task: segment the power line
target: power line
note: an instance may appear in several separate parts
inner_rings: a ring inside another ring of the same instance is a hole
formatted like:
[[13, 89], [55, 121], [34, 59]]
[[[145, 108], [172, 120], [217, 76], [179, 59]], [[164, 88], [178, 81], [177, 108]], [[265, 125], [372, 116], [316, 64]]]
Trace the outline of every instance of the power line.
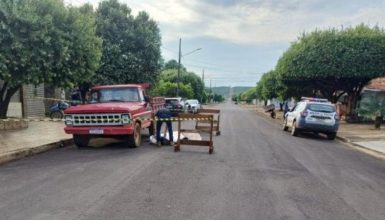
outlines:
[[[205, 68], [215, 70], [226, 72], [235, 73], [243, 73], [253, 75], [260, 75], [264, 73], [257, 73], [250, 71], [246, 71], [232, 70], [224, 69], [219, 65], [204, 61], [200, 61], [195, 59], [187, 58], [187, 59], [190, 63], [192, 60], [192, 62], [204, 64], [204, 66], [200, 65], [192, 64], [186, 64], [185, 61], [183, 65], [188, 66], [201, 68]], [[178, 54], [176, 51], [170, 49], [163, 46], [162, 47], [162, 48], [173, 53]]]
[[176, 54], [177, 56], [178, 54], [179, 53], [175, 51], [170, 49], [163, 46], [161, 46], [162, 48], [168, 51]]
[[234, 73], [241, 74], [241, 73], [245, 74], [256, 75], [262, 75], [265, 73], [254, 73], [241, 71], [231, 70], [227, 70], [220, 68], [204, 66], [185, 63], [183, 65], [192, 67], [203, 68], [208, 69], [215, 70], [223, 72]]

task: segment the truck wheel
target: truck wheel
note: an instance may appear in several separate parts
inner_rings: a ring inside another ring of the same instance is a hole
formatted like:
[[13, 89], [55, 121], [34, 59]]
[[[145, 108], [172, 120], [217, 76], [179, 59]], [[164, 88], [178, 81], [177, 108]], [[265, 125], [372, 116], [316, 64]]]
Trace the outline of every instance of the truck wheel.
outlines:
[[136, 123], [134, 128], [134, 132], [133, 134], [129, 136], [128, 142], [128, 146], [131, 148], [135, 148], [140, 146], [141, 144], [141, 125], [138, 123]]
[[329, 140], [334, 140], [336, 137], [336, 133], [329, 133], [328, 132], [327, 137]]
[[298, 136], [298, 129], [296, 127], [296, 123], [294, 120], [291, 128], [291, 135], [294, 136]]
[[284, 119], [283, 125], [282, 128], [283, 131], [287, 131], [288, 129], [287, 123], [287, 119]]
[[75, 145], [79, 148], [89, 147], [88, 146], [90, 138], [88, 135], [73, 135], [73, 138]]

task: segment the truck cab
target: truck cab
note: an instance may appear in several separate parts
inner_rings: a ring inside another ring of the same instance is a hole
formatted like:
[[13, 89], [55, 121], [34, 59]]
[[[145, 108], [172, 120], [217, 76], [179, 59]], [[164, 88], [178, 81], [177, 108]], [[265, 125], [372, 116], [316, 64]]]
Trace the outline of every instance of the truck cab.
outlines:
[[69, 107], [64, 111], [65, 133], [73, 135], [74, 143], [79, 147], [87, 147], [90, 139], [94, 137], [111, 137], [115, 138], [126, 139], [129, 147], [138, 147], [141, 143], [141, 133], [142, 129], [149, 128], [150, 134], [154, 133], [154, 124], [152, 120], [156, 111], [164, 107], [164, 97], [149, 98], [145, 93], [148, 88], [148, 84], [128, 84], [124, 85], [113, 85], [97, 86], [91, 89], [88, 104]]

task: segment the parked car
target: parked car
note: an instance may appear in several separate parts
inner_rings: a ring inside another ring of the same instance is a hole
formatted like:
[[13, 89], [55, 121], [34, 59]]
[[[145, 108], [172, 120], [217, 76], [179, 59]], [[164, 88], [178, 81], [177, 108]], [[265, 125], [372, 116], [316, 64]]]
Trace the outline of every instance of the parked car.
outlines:
[[202, 107], [201, 106], [201, 105], [198, 100], [194, 99], [190, 99], [185, 101], [185, 106], [187, 110], [187, 111], [191, 112], [195, 112]]
[[339, 126], [339, 117], [336, 111], [336, 106], [325, 99], [309, 98], [303, 97], [300, 102], [299, 102], [285, 115], [282, 130], [287, 131], [290, 127], [292, 136], [297, 136], [301, 132], [308, 132], [323, 133], [327, 135], [328, 139], [332, 140], [335, 139]]
[[70, 105], [70, 104], [64, 101], [59, 101], [53, 104], [53, 105], [49, 107], [49, 116], [53, 119], [62, 119], [64, 115], [64, 110], [71, 106]]
[[184, 107], [182, 98], [165, 98], [165, 107], [170, 110], [174, 117], [175, 117], [180, 113], [184, 112]]

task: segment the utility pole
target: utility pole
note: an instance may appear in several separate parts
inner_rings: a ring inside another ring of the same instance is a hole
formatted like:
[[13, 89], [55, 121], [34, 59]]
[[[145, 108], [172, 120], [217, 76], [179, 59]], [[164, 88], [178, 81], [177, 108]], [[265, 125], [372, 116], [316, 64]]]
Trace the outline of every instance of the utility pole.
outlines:
[[212, 87], [211, 86], [212, 82], [210, 78], [210, 93], [209, 98], [210, 96], [209, 103], [211, 103], [213, 97], [212, 96]]
[[205, 82], [204, 79], [205, 81], [204, 76], [204, 69], [202, 69], [202, 80], [205, 85]]
[[202, 69], [202, 76], [203, 88], [202, 92], [203, 91], [201, 95], [201, 98], [200, 103], [202, 103], [203, 99], [203, 95], [205, 90], [205, 86], [204, 75], [204, 69]]
[[179, 49], [178, 62], [178, 66], [177, 81], [177, 86], [176, 97], [179, 97], [180, 83], [180, 77], [181, 61], [181, 37], [179, 40]]
[[212, 89], [211, 84], [212, 82], [210, 78], [210, 93], [212, 93]]

